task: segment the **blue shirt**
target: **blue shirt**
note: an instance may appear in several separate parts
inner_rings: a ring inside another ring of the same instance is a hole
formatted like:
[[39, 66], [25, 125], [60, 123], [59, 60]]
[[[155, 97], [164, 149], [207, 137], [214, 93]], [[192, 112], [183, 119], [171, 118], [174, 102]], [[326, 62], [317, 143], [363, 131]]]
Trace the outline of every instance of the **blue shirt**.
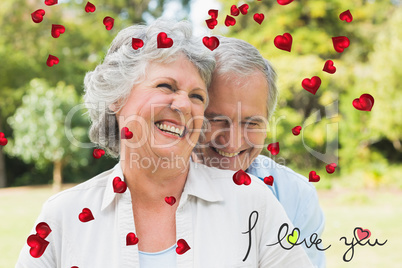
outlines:
[[[273, 176], [274, 181], [272, 186], [268, 186], [283, 207], [289, 218], [295, 227], [299, 228], [300, 232], [300, 236], [297, 242], [298, 244], [305, 239], [310, 246], [310, 236], [315, 232], [320, 238], [323, 231], [325, 223], [325, 219], [322, 211], [320, 207], [316, 190], [312, 183], [308, 182], [306, 178], [286, 167], [278, 164], [268, 157], [259, 155], [252, 163], [246, 171], [249, 173], [258, 177], [262, 180], [266, 177]], [[317, 267], [322, 268], [326, 266], [325, 259], [325, 255], [324, 251], [318, 251], [315, 245], [308, 249], [303, 242], [302, 245], [313, 264]], [[319, 244], [319, 248], [324, 249], [323, 245]]]

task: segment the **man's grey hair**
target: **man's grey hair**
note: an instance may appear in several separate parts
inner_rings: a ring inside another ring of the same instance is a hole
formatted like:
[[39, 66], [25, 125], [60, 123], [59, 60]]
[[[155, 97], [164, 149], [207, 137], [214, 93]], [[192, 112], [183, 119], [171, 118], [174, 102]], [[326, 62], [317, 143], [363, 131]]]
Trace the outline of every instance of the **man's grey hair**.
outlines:
[[[152, 62], [163, 63], [169, 63], [174, 61], [181, 55], [185, 55], [188, 59], [197, 69], [203, 81], [209, 87], [213, 71], [215, 67], [215, 60], [211, 52], [198, 40], [193, 37], [191, 24], [187, 21], [175, 22], [158, 19], [148, 26], [142, 25], [130, 26], [120, 31], [113, 41], [103, 61], [94, 70], [87, 73], [84, 80], [85, 93], [84, 98], [86, 106], [89, 111], [91, 122], [89, 133], [90, 140], [107, 151], [111, 155], [115, 157], [119, 156], [120, 133], [115, 114], [125, 103], [134, 85], [140, 83], [145, 76], [148, 64]], [[157, 35], [163, 31], [174, 41], [171, 48], [157, 48]], [[142, 39], [144, 46], [136, 50], [132, 46], [132, 38]], [[114, 111], [110, 110], [111, 104], [115, 107]]]
[[221, 36], [218, 36], [220, 44], [214, 51], [214, 55], [216, 60], [216, 68], [214, 72], [214, 76], [221, 76], [228, 75], [231, 73], [235, 73], [242, 76], [247, 76], [252, 74], [257, 70], [261, 71], [266, 78], [268, 86], [267, 91], [268, 91], [267, 108], [267, 119], [269, 119], [273, 114], [275, 110], [278, 96], [278, 91], [276, 83], [277, 75], [273, 67], [269, 61], [263, 58], [259, 51], [252, 45], [247, 42], [239, 39]]

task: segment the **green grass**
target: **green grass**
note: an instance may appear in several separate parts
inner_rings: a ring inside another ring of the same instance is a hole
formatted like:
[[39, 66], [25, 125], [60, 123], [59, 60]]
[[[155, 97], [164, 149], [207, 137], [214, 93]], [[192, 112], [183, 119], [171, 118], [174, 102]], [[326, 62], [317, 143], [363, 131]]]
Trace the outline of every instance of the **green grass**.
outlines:
[[[338, 190], [319, 190], [320, 202], [326, 217], [326, 226], [322, 239], [325, 246], [332, 245], [326, 252], [328, 268], [380, 268], [384, 267], [391, 268], [401, 267], [402, 259], [402, 244], [400, 227], [402, 222], [402, 191], [386, 191], [362, 190], [357, 192]], [[17, 188], [0, 189], [0, 268], [9, 268], [14, 266], [22, 247], [30, 233], [44, 201], [53, 194], [50, 187], [21, 187]], [[343, 235], [350, 241], [353, 236], [353, 231], [356, 226], [371, 230], [370, 242], [374, 242], [376, 238], [381, 242], [387, 239], [389, 241], [383, 246], [355, 246], [354, 258], [349, 262], [344, 262], [341, 258], [349, 247], [339, 240]]]

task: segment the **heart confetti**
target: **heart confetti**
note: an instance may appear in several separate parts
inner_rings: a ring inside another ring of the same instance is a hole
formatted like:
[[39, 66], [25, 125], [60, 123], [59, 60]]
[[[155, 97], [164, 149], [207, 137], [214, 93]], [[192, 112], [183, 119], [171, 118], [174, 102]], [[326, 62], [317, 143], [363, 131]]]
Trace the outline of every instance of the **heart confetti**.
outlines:
[[36, 229], [37, 235], [42, 238], [45, 239], [52, 231], [50, 227], [47, 223], [43, 222], [39, 222], [41, 223], [37, 224]]
[[277, 0], [278, 4], [282, 5], [286, 5], [291, 3], [292, 2], [294, 1], [292, 0]]
[[287, 33], [282, 34], [284, 35], [279, 35], [275, 37], [274, 41], [274, 45], [279, 49], [284, 50], [290, 52], [291, 52], [292, 41], [292, 37], [291, 34]]
[[190, 248], [186, 241], [183, 239], [179, 239], [177, 242], [177, 246], [176, 250], [177, 254], [181, 255], [188, 251]]
[[293, 128], [292, 127], [292, 131], [293, 135], [298, 136], [299, 135], [302, 128], [301, 126], [297, 126]]
[[212, 18], [207, 20], [206, 21], [207, 27], [210, 29], [214, 29], [218, 22], [216, 19]]
[[329, 163], [331, 164], [326, 165], [326, 169], [327, 173], [331, 174], [334, 173], [336, 167], [337, 167], [336, 163]]
[[239, 7], [240, 12], [244, 15], [246, 15], [248, 12], [249, 5], [248, 4], [244, 4]]
[[212, 19], [217, 19], [218, 15], [218, 10], [216, 10], [212, 9], [208, 11], [208, 15], [210, 15]]
[[234, 180], [235, 184], [240, 185], [244, 184], [245, 185], [249, 185], [251, 183], [251, 179], [249, 175], [244, 171], [240, 169], [240, 170], [235, 173], [234, 172], [233, 178], [233, 182]]
[[131, 232], [127, 234], [126, 239], [126, 245], [128, 246], [132, 245], [136, 245], [137, 244], [139, 240], [134, 233]]
[[0, 144], [1, 146], [5, 146], [8, 142], [8, 140], [9, 139], [5, 138], [5, 134], [2, 132], [0, 132]]
[[30, 255], [35, 258], [38, 258], [42, 256], [46, 249], [49, 243], [49, 242], [42, 238], [39, 234], [34, 234], [36, 235], [30, 235], [27, 240], [27, 243], [30, 248]]
[[166, 33], [164, 32], [162, 32], [158, 34], [157, 39], [157, 47], [160, 48], [168, 48], [172, 47], [173, 43], [173, 40], [170, 38], [168, 38]]
[[309, 182], [318, 182], [320, 180], [320, 176], [315, 173], [317, 172], [313, 171], [310, 171], [309, 176]]
[[62, 34], [65, 32], [65, 27], [62, 25], [60, 25], [52, 24], [51, 34], [53, 38], [57, 38]]
[[347, 37], [343, 36], [338, 36], [340, 37], [333, 37], [332, 39], [334, 48], [338, 53], [342, 53], [343, 52], [345, 48], [349, 47], [350, 43], [349, 39]]
[[143, 47], [144, 43], [143, 40], [136, 38], [132, 38], [132, 46], [134, 50], [136, 50], [142, 47]]
[[314, 76], [310, 79], [306, 78], [302, 81], [302, 87], [306, 90], [315, 95], [317, 91], [321, 84], [321, 80], [318, 76]]
[[111, 17], [108, 16], [104, 18], [103, 23], [105, 26], [107, 30], [111, 30], [113, 28], [114, 24], [114, 19]]
[[371, 233], [369, 229], [362, 229], [361, 227], [357, 227], [355, 228], [357, 236], [358, 237], [360, 241], [366, 239], [368, 239], [371, 235]]
[[334, 64], [332, 60], [327, 60], [325, 63], [323, 70], [324, 71], [328, 73], [333, 74], [336, 72], [336, 66], [335, 68]]
[[45, 11], [43, 9], [39, 9], [31, 13], [31, 15], [33, 22], [38, 23], [42, 22], [43, 20], [43, 16], [45, 15]]
[[255, 21], [261, 25], [262, 21], [263, 23], [264, 17], [265, 17], [263, 13], [255, 13], [253, 17]]
[[277, 155], [279, 152], [280, 151], [279, 142], [275, 142], [277, 143], [272, 143], [268, 145], [267, 150], [271, 152], [272, 155]]
[[48, 6], [50, 6], [54, 5], [58, 3], [58, 0], [45, 0], [45, 2], [44, 3]]
[[122, 181], [120, 177], [115, 177], [113, 180], [113, 188], [115, 193], [124, 193], [127, 189], [127, 184], [123, 181]]
[[133, 133], [130, 131], [129, 130], [127, 127], [123, 127], [121, 130], [121, 139], [131, 139], [133, 137]]
[[46, 64], [50, 67], [54, 66], [52, 65], [57, 65], [59, 63], [59, 59], [55, 56], [49, 54]]
[[85, 7], [85, 11], [88, 13], [93, 13], [96, 9], [95, 5], [91, 4], [93, 3], [87, 2], [86, 6]]
[[348, 10], [347, 10], [343, 12], [339, 15], [340, 20], [345, 21], [348, 23], [352, 22], [353, 21], [353, 17], [350, 11]]
[[95, 219], [94, 218], [94, 217], [90, 209], [86, 208], [85, 207], [79, 215], [79, 220], [82, 222], [88, 222]]
[[352, 103], [354, 107], [358, 110], [365, 111], [371, 111], [374, 104], [374, 98], [369, 94], [362, 94], [359, 99], [354, 99]]
[[227, 15], [225, 20], [225, 24], [228, 28], [229, 26], [233, 26], [237, 23], [236, 22], [235, 18], [231, 17], [232, 16]]
[[204, 37], [203, 39], [203, 43], [206, 47], [212, 51], [218, 47], [219, 46], [219, 42], [218, 38], [217, 38], [213, 36], [214, 37]]
[[273, 185], [274, 180], [273, 176], [269, 176], [264, 178], [264, 183], [271, 186]]
[[233, 16], [237, 16], [241, 13], [240, 12], [236, 5], [232, 5], [231, 8], [231, 15]]
[[105, 153], [106, 152], [102, 149], [94, 149], [93, 153], [93, 157], [97, 159], [101, 158]]
[[174, 196], [168, 196], [170, 197], [165, 197], [165, 202], [170, 205], [173, 206], [176, 202], [176, 200]]

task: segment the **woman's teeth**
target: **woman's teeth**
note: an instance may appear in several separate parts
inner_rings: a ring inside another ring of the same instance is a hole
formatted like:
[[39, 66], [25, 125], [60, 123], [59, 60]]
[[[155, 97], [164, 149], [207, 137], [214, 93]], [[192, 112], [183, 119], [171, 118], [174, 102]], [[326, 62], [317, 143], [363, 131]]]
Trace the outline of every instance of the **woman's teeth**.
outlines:
[[233, 157], [239, 154], [241, 152], [231, 153], [227, 153], [218, 149], [215, 150], [221, 155], [227, 157]]
[[161, 130], [167, 133], [175, 135], [181, 138], [184, 131], [184, 127], [181, 131], [180, 129], [173, 126], [165, 125], [167, 124], [156, 123], [155, 125]]

